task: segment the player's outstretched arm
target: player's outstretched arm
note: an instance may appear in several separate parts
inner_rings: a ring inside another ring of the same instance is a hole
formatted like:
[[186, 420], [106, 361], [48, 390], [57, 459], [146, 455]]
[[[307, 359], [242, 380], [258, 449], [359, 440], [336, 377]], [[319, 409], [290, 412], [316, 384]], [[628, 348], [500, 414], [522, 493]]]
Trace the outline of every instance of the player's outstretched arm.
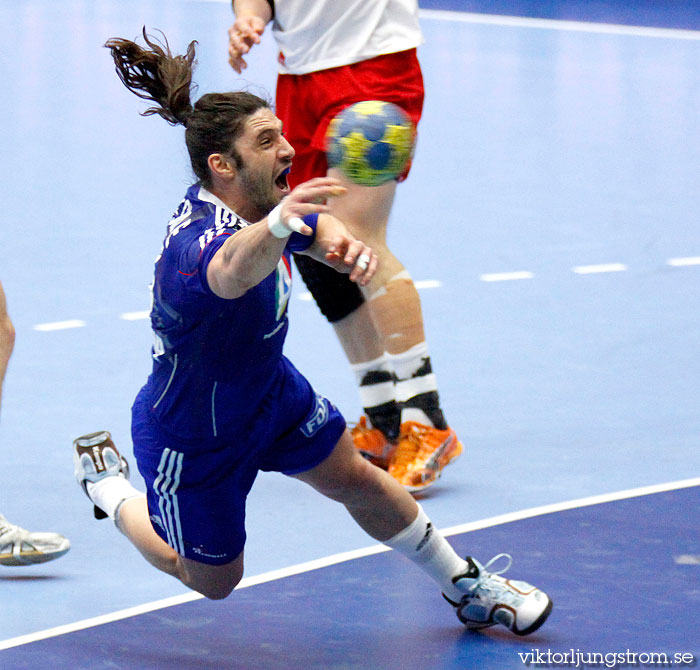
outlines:
[[363, 242], [355, 238], [340, 220], [329, 214], [323, 214], [318, 217], [316, 236], [311, 247], [304, 253], [332, 267], [340, 273], [349, 274], [349, 278], [361, 286], [366, 286], [376, 272], [378, 265], [378, 258], [375, 252]]
[[228, 31], [229, 39], [229, 64], [239, 75], [247, 66], [244, 57], [250, 50], [254, 44], [259, 44], [267, 23], [272, 19], [272, 10], [267, 0], [233, 0], [233, 8], [236, 18], [234, 23]]

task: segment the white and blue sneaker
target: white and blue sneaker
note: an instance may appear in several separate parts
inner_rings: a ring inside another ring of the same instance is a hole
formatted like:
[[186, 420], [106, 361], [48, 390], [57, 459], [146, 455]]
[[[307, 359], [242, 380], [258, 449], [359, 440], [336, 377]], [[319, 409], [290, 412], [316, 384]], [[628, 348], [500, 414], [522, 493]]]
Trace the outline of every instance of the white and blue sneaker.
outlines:
[[[517, 635], [523, 636], [534, 632], [544, 624], [552, 609], [552, 600], [542, 591], [526, 582], [507, 579], [499, 576], [508, 570], [512, 562], [511, 556], [507, 554], [499, 554], [483, 565], [471, 557], [466, 558], [469, 567], [466, 573], [453, 577], [453, 584], [466, 593], [458, 604], [444, 596], [455, 608], [459, 619], [468, 629], [481, 629], [500, 623]], [[501, 558], [507, 559], [507, 564], [501, 570], [490, 572], [489, 568]]]
[[[121, 476], [129, 480], [129, 467], [127, 461], [118, 451], [108, 431], [100, 431], [79, 437], [73, 441], [74, 451], [73, 457], [75, 478], [90, 499], [87, 488], [87, 482], [97, 482], [109, 476]], [[107, 514], [101, 509], [95, 505], [94, 510], [95, 519], [102, 519], [107, 518]]]
[[52, 532], [31, 532], [9, 522], [4, 516], [0, 514], [0, 565], [9, 566], [21, 566], [42, 563], [54, 560], [64, 555], [70, 548], [70, 541], [62, 535]]

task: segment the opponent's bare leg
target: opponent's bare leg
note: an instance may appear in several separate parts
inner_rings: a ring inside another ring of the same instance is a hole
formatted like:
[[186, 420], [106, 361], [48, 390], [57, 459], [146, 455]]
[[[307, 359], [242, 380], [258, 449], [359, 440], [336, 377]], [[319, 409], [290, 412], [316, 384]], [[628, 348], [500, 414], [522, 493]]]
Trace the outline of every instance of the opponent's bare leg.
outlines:
[[[367, 242], [381, 258], [379, 270], [363, 290], [367, 303], [367, 316], [370, 316], [383, 349], [389, 355], [389, 365], [398, 377], [397, 400], [403, 404], [405, 412], [404, 420], [414, 420], [443, 429], [447, 428], [439, 403], [437, 392], [437, 381], [431, 370], [420, 299], [413, 280], [401, 262], [396, 258], [387, 245], [387, 226], [398, 183], [393, 180], [377, 187], [366, 187], [349, 182], [338, 169], [331, 168], [328, 175], [341, 179], [347, 192], [331, 202], [331, 213], [344, 222], [355, 236]], [[359, 314], [358, 319], [365, 318], [365, 314]], [[362, 332], [371, 332], [368, 326]], [[350, 332], [340, 335], [352, 336]]]
[[0, 285], [0, 401], [2, 397], [2, 388], [8, 364], [14, 347], [15, 335], [15, 330], [7, 310], [5, 294], [1, 282]]

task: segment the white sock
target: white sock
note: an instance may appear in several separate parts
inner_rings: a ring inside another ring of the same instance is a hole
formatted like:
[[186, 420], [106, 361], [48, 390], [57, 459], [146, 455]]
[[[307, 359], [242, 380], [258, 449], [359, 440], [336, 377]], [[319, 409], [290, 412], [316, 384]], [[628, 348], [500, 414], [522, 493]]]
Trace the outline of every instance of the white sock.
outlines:
[[130, 499], [137, 497], [145, 497], [145, 495], [134, 487], [126, 478], [121, 475], [104, 477], [97, 482], [87, 482], [87, 491], [90, 498], [95, 505], [101, 509], [116, 523], [116, 518], [118, 510], [122, 503]]
[[[396, 397], [399, 402], [408, 404], [402, 408], [402, 422], [413, 421], [432, 427], [433, 423], [427, 413], [420, 406], [412, 406], [409, 401], [417, 396], [429, 393], [437, 394], [437, 379], [431, 368], [429, 349], [426, 342], [422, 341], [406, 351], [401, 353], [388, 355], [391, 366], [396, 376]], [[436, 398], [436, 410], [439, 406]]]
[[420, 505], [418, 505], [418, 514], [415, 520], [406, 528], [388, 540], [383, 543], [400, 552], [418, 566], [438, 583], [443, 593], [452, 601], [459, 602], [465, 593], [459, 589], [452, 582], [453, 577], [467, 572], [469, 566], [465, 560], [458, 555], [444, 537], [432, 524]]

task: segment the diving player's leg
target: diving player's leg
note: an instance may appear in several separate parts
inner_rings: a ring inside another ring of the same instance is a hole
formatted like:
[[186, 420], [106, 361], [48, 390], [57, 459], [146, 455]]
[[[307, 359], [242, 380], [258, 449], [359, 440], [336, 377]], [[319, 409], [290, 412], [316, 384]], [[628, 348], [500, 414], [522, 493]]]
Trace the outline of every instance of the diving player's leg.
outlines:
[[151, 565], [165, 573], [177, 578], [186, 586], [210, 599], [219, 599], [226, 598], [240, 581], [243, 575], [244, 565], [244, 554], [243, 550], [232, 562], [222, 565], [210, 565], [186, 558], [181, 556], [160, 537], [154, 530], [150, 520], [146, 499], [141, 497], [126, 501], [119, 509], [116, 525]]
[[[128, 461], [119, 453], [107, 430], [82, 436], [74, 441], [75, 477], [95, 507], [95, 518], [110, 518], [119, 529], [154, 567], [178, 579], [185, 585], [211, 599], [220, 599], [228, 596], [241, 579], [243, 571], [243, 547], [245, 540], [243, 517], [245, 494], [234, 500], [226, 493], [221, 505], [221, 490], [205, 491], [205, 501], [198, 498], [197, 493], [201, 488], [195, 480], [202, 474], [188, 467], [184, 454], [163, 446], [157, 434], [149, 434], [141, 424], [140, 430], [134, 432], [135, 448], [146, 484], [147, 495], [135, 488], [129, 480]], [[224, 503], [229, 503], [233, 509], [228, 512]], [[217, 509], [217, 515], [209, 514], [210, 509]], [[225, 481], [220, 488], [227, 488]]]
[[384, 471], [372, 465], [359, 455], [353, 444], [349, 431], [345, 430], [329, 457], [311, 470], [292, 475], [313, 487], [324, 495], [343, 504], [362, 529], [375, 539], [382, 542], [388, 539], [409, 525], [418, 515], [418, 506], [411, 496], [391, 477]]
[[407, 557], [439, 585], [447, 601], [455, 607], [460, 621], [470, 628], [481, 628], [500, 623], [519, 635], [529, 634], [541, 626], [551, 611], [551, 602], [544, 592], [522, 581], [512, 582], [499, 576], [501, 572], [489, 572], [490, 567], [502, 554], [483, 565], [470, 556], [463, 560], [434, 526], [424, 511], [398, 482], [384, 471], [363, 459], [354, 447], [350, 433], [346, 430], [329, 456], [314, 468], [294, 475], [328, 497], [343, 504], [357, 522], [368, 534]]

